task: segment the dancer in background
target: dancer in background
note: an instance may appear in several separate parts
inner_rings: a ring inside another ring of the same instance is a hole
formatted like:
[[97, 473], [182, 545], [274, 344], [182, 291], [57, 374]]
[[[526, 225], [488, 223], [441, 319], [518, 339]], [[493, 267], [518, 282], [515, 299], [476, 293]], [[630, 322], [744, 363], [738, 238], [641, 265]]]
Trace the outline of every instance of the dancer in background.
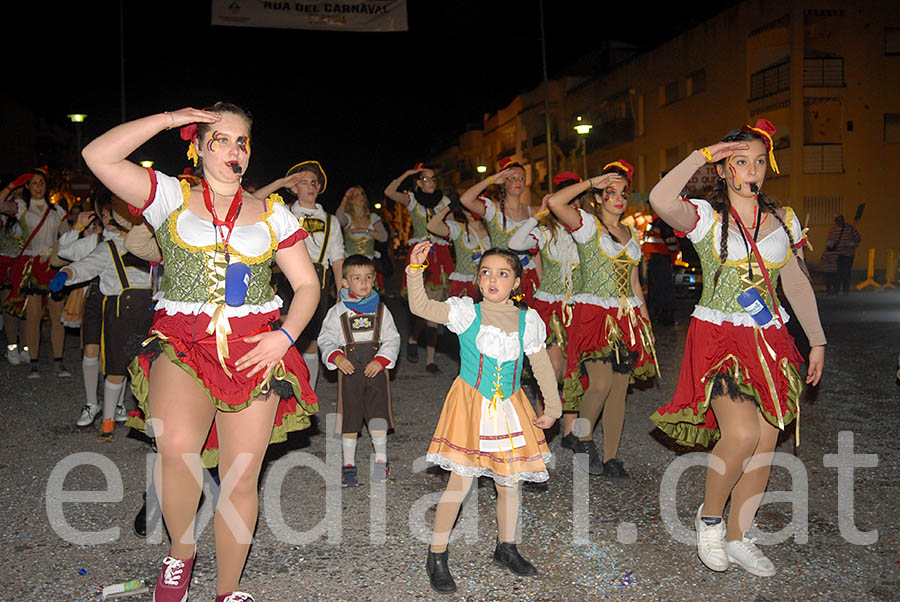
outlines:
[[[576, 463], [593, 475], [601, 475], [616, 483], [627, 483], [631, 479], [617, 455], [624, 426], [626, 397], [630, 380], [650, 378], [656, 374], [655, 354], [649, 320], [638, 275], [641, 252], [637, 231], [620, 223], [626, 209], [633, 167], [622, 159], [606, 165], [600, 175], [557, 191], [546, 201], [550, 209], [570, 230], [578, 248], [582, 278], [576, 295], [573, 322], [578, 327], [572, 330], [567, 348], [563, 397], [570, 408], [579, 403], [579, 417], [586, 420], [586, 428], [567, 442], [576, 454], [586, 453], [587, 465]], [[592, 196], [592, 213], [574, 207], [569, 203], [588, 190]], [[603, 457], [599, 458], [593, 439], [593, 428], [602, 414]]]
[[[290, 168], [284, 177], [258, 190], [255, 194], [258, 198], [265, 198], [281, 188], [287, 188], [298, 200], [291, 205], [291, 211], [306, 234], [305, 245], [319, 279], [320, 287], [319, 303], [313, 316], [297, 339], [297, 345], [309, 369], [311, 386], [315, 391], [319, 370], [317, 339], [322, 321], [331, 304], [331, 298], [335, 283], [340, 281], [345, 251], [340, 224], [335, 216], [326, 212], [318, 199], [327, 189], [327, 176], [319, 161], [310, 160], [299, 163]], [[283, 274], [275, 272], [273, 280], [276, 290], [289, 308], [292, 299], [292, 287]]]
[[[242, 190], [241, 179], [251, 159], [250, 117], [241, 107], [219, 102], [206, 111], [189, 108], [153, 115], [117, 126], [91, 142], [82, 152], [89, 169], [117, 196], [141, 211], [155, 231], [167, 270], [154, 317], [151, 346], [132, 363], [133, 388], [146, 417], [157, 420], [153, 428], [159, 451], [155, 477], [164, 517], [172, 542], [154, 591], [154, 602], [182, 602], [186, 600], [195, 558], [194, 524], [201, 492], [196, 476], [202, 468], [196, 459], [201, 451], [208, 465], [218, 462], [222, 485], [219, 500], [229, 500], [227, 517], [220, 503], [215, 516], [217, 602], [247, 602], [254, 598], [237, 590], [258, 516], [258, 477], [268, 442], [284, 441], [288, 432], [309, 427], [309, 414], [317, 410], [316, 396], [309, 386], [307, 368], [292, 344], [315, 312], [320, 287], [303, 241], [306, 236], [285, 206], [273, 198], [264, 200]], [[178, 127], [199, 164], [200, 187], [136, 165], [126, 157], [161, 131]], [[278, 263], [292, 287], [295, 296], [282, 327], [277, 329], [280, 302], [269, 285], [272, 262]]]
[[[548, 328], [547, 349], [557, 380], [561, 379], [568, 339], [568, 331], [573, 326], [574, 292], [581, 289], [582, 272], [579, 268], [579, 258], [577, 246], [571, 234], [547, 206], [549, 195], [543, 198], [539, 211], [518, 228], [509, 241], [509, 248], [518, 253], [540, 254], [543, 268], [540, 283], [534, 294], [533, 305]], [[579, 407], [563, 402], [563, 447], [572, 449], [575, 437], [571, 435]], [[582, 181], [578, 174], [568, 171], [556, 175], [553, 180], [555, 189], [559, 190]]]
[[[437, 187], [437, 177], [434, 169], [419, 163], [412, 169], [408, 170], [389, 183], [384, 192], [387, 197], [405, 207], [409, 211], [413, 234], [409, 241], [410, 249], [417, 243], [430, 238], [426, 226], [433, 216], [447, 207], [451, 201]], [[427, 263], [425, 288], [430, 299], [441, 301], [447, 298], [448, 290], [448, 280], [454, 269], [453, 263], [448, 242], [439, 238], [432, 247], [432, 254]], [[418, 363], [418, 346], [424, 329], [426, 349], [426, 371], [434, 373], [440, 370], [435, 361], [435, 350], [438, 333], [437, 325], [416, 317], [407, 344], [407, 362]]]
[[[500, 171], [475, 184], [463, 193], [460, 198], [462, 204], [474, 214], [483, 217], [494, 247], [507, 248], [510, 238], [515, 232], [531, 215], [531, 208], [527, 203], [526, 171], [524, 167], [509, 156], [499, 162]], [[532, 307], [534, 294], [541, 277], [541, 269], [540, 256], [523, 253], [518, 256], [523, 265], [522, 293], [527, 304]], [[497, 186], [492, 197], [485, 194], [490, 186]]]
[[467, 296], [478, 300], [479, 295], [475, 277], [476, 266], [484, 252], [490, 248], [490, 239], [483, 221], [460, 204], [459, 196], [454, 193], [450, 195], [450, 205], [432, 217], [427, 226], [428, 232], [444, 239], [448, 239], [453, 242], [455, 256], [454, 269], [449, 278], [450, 283], [449, 292], [450, 297]]
[[10, 268], [9, 275], [11, 291], [3, 306], [4, 310], [16, 317], [24, 318], [25, 336], [30, 356], [30, 369], [27, 379], [40, 378], [39, 362], [40, 333], [44, 304], [48, 306], [49, 312], [52, 350], [54, 359], [53, 372], [57, 377], [71, 377], [63, 362], [65, 330], [61, 320], [64, 304], [63, 296], [50, 294], [48, 284], [57, 272], [50, 264], [50, 258], [57, 246], [59, 235], [68, 231], [68, 224], [65, 220], [66, 211], [63, 207], [51, 204], [48, 199], [48, 172], [45, 166], [17, 178], [17, 182], [22, 182], [26, 186], [24, 197], [26, 209], [18, 220], [24, 241], [22, 249]]
[[[349, 188], [345, 194], [335, 214], [343, 229], [345, 255], [361, 254], [374, 262], [376, 258], [376, 242], [383, 243], [387, 241], [388, 235], [380, 215], [370, 209], [367, 195], [361, 186], [357, 185]], [[376, 271], [378, 290], [384, 292], [384, 279], [382, 274]]]
[[[693, 152], [656, 185], [649, 195], [654, 210], [682, 236], [687, 236], [699, 254], [703, 272], [703, 291], [689, 327], [678, 385], [673, 400], [654, 414], [652, 420], [680, 445], [714, 445], [707, 472], [704, 499], [695, 517], [699, 557], [708, 568], [721, 572], [734, 562], [756, 576], [773, 576], [777, 570], [747, 534], [766, 488], [779, 431], [799, 417], [799, 400], [804, 380], [798, 371], [803, 360], [786, 328], [787, 315], [773, 292], [780, 275], [783, 289], [811, 344], [806, 384], [817, 385], [823, 371], [825, 337], [819, 319], [815, 298], [802, 258], [804, 239], [799, 221], [791, 208], [782, 208], [762, 191], [769, 165], [778, 173], [772, 150], [775, 127], [765, 119], [728, 133], [721, 142]], [[692, 175], [707, 162], [715, 163], [718, 180], [706, 199], [684, 199], [679, 194]], [[726, 527], [723, 509], [730, 498], [730, 509]]]

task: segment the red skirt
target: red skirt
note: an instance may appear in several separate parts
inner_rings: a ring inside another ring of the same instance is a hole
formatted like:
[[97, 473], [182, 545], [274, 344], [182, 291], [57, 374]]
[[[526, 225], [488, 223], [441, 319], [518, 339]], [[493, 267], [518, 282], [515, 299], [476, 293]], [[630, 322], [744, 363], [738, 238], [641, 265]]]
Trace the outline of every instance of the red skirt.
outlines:
[[477, 302], [480, 298], [480, 292], [474, 282], [463, 281], [459, 280], [449, 280], [449, 297], [469, 297]]
[[[708, 446], [720, 437], [714, 412], [710, 411], [709, 399], [721, 394], [752, 399], [756, 402], [766, 419], [772, 424], [781, 428], [793, 421], [798, 415], [798, 400], [802, 390], [803, 382], [798, 366], [804, 361], [787, 329], [774, 327], [763, 329], [735, 325], [727, 322], [720, 325], [693, 318], [689, 328], [678, 384], [673, 400], [651, 416], [651, 420], [679, 444], [689, 446], [699, 445]], [[772, 394], [773, 389], [777, 397], [777, 407]]]
[[540, 282], [536, 269], [524, 269], [521, 281], [521, 286], [526, 304], [530, 307], [534, 307], [534, 293], [537, 289]]
[[49, 295], [49, 283], [58, 271], [50, 266], [49, 261], [42, 261], [39, 256], [23, 255], [13, 259], [8, 268], [8, 280], [11, 287], [10, 295], [3, 304], [3, 310], [17, 317], [24, 317], [24, 309], [27, 296], [32, 294]]
[[[270, 443], [283, 442], [287, 437], [287, 433], [307, 428], [310, 424], [309, 416], [318, 411], [317, 398], [309, 383], [308, 369], [296, 347], [289, 347], [280, 365], [273, 370], [269, 382], [264, 382], [262, 370], [247, 378], [250, 368], [242, 372], [236, 369], [235, 363], [257, 344], [244, 342], [242, 338], [270, 330], [268, 326], [279, 318], [279, 310], [229, 319], [232, 332], [228, 341], [230, 357], [224, 360], [232, 376], [228, 378], [219, 362], [215, 337], [205, 332], [211, 318], [207, 315], [168, 314], [164, 309], [155, 312], [150, 334], [154, 335], [166, 356], [195, 380], [218, 410], [231, 412], [239, 411], [251, 405], [257, 397], [267, 394], [270, 387], [281, 395], [276, 412]], [[128, 370], [132, 378], [132, 389], [140, 405], [141, 412], [133, 412], [127, 425], [144, 431], [145, 420], [150, 418], [149, 407], [149, 379], [150, 367], [157, 354], [150, 350], [135, 358]], [[218, 459], [218, 437], [214, 422], [202, 452], [204, 466], [215, 466]], [[192, 334], [203, 338], [193, 339]]]
[[10, 271], [15, 262], [16, 257], [12, 256], [0, 255], [0, 288], [5, 287], [10, 285]]
[[[443, 291], [441, 298], [446, 298], [449, 276], [454, 270], [454, 265], [450, 249], [448, 245], [435, 243], [432, 247], [427, 260], [429, 265], [425, 270], [424, 281], [426, 288], [441, 290]], [[404, 266], [402, 284], [402, 294], [406, 294], [407, 287], [405, 265], [409, 264], [409, 257], [407, 253], [407, 258]]]
[[588, 375], [582, 372], [582, 365], [589, 360], [598, 360], [612, 363], [615, 372], [630, 374], [631, 381], [649, 379], [656, 375], [656, 363], [649, 323], [636, 308], [625, 312], [619, 317], [619, 307], [607, 308], [588, 303], [577, 303], [574, 308], [566, 355], [566, 364], [564, 372], [563, 407], [565, 411], [579, 411], [581, 398], [589, 383]]
[[[531, 307], [537, 311], [547, 328], [548, 335], [546, 342], [549, 345], [556, 342], [560, 348], [564, 353], [567, 346], [569, 337], [568, 334], [569, 329], [574, 322], [574, 306], [570, 305], [566, 307], [562, 301], [549, 302], [535, 298]], [[565, 313], [573, 312], [569, 313], [568, 320]], [[565, 326], [567, 321], [569, 322], [569, 326]]]

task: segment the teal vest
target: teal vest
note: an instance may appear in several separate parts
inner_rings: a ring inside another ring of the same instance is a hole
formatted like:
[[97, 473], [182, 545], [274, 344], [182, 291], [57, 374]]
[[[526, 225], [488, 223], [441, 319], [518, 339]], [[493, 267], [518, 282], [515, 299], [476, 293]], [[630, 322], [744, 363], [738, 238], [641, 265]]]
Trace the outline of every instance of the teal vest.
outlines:
[[490, 400], [499, 391], [502, 400], [509, 398], [520, 388], [522, 368], [524, 358], [523, 341], [526, 311], [519, 310], [519, 340], [520, 352], [517, 361], [500, 363], [495, 359], [480, 353], [475, 341], [480, 329], [482, 320], [481, 305], [475, 303], [476, 317], [466, 331], [458, 335], [460, 342], [460, 377], [468, 384], [479, 391], [482, 396]]

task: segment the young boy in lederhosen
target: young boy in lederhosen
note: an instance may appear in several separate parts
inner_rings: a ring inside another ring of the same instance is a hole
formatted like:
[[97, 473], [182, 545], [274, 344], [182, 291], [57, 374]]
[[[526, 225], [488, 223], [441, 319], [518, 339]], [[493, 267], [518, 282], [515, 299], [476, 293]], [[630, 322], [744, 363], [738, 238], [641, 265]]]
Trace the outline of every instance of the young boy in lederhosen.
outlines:
[[390, 472], [386, 449], [387, 429], [393, 426], [391, 410], [388, 370], [395, 365], [400, 346], [400, 337], [391, 314], [373, 288], [376, 281], [374, 264], [364, 255], [352, 255], [344, 259], [339, 300], [328, 312], [322, 324], [318, 344], [325, 366], [331, 370], [338, 369], [338, 413], [340, 417], [343, 455], [342, 486], [357, 485], [355, 454], [358, 435], [365, 421], [371, 437], [375, 453], [375, 462], [372, 480], [386, 481]]

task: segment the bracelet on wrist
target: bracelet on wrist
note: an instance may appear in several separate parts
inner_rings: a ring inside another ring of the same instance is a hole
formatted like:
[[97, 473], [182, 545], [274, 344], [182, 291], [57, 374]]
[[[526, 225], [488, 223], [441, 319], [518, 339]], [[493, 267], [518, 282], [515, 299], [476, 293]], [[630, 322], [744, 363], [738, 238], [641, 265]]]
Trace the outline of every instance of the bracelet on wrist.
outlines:
[[410, 263], [409, 266], [410, 269], [415, 272], [424, 270], [429, 266], [428, 262], [426, 261], [425, 263], [421, 264], [416, 264]]
[[713, 162], [713, 158], [711, 153], [707, 147], [704, 147], [700, 149], [700, 151], [708, 162]]
[[283, 328], [279, 328], [279, 331], [283, 332], [287, 337], [291, 343], [291, 345], [295, 345], [295, 341], [293, 337], [282, 327]]
[[489, 184], [493, 185], [491, 184], [495, 183], [493, 181], [493, 177], [491, 176], [488, 177]]
[[535, 213], [534, 217], [538, 219], [550, 213], [549, 209], [545, 209]]

